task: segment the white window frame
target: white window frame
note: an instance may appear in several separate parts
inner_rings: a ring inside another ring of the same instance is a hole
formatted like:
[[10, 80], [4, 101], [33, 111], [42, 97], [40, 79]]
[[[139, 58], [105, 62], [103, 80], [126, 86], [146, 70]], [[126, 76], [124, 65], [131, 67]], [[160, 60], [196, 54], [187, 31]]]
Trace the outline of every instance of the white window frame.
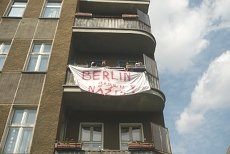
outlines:
[[[27, 4], [28, 3], [27, 0], [12, 0], [12, 2], [11, 2], [7, 12], [7, 17], [23, 17]], [[19, 16], [10, 16], [11, 10], [14, 8], [24, 8], [23, 13]], [[17, 5], [13, 3], [17, 2], [26, 3], [22, 5]]]
[[[18, 134], [16, 140], [16, 142], [14, 148], [13, 154], [16, 153], [14, 154], [18, 153], [19, 147], [19, 145], [21, 142], [22, 137], [23, 133], [23, 129], [26, 128], [32, 128], [31, 137], [30, 142], [28, 147], [30, 148], [26, 150], [28, 150], [27, 153], [30, 153], [31, 143], [32, 143], [34, 130], [35, 125], [37, 117], [37, 109], [35, 108], [15, 108], [12, 111], [11, 115], [10, 113], [10, 121], [9, 119], [8, 124], [6, 128], [6, 134], [5, 134], [3, 139], [5, 144], [3, 146], [2, 152], [4, 153], [5, 148], [7, 140], [7, 136], [8, 138], [10, 128], [19, 128]], [[18, 110], [23, 110], [23, 114], [21, 122], [23, 123], [17, 124], [12, 124], [13, 116], [14, 118], [15, 111], [17, 111]], [[32, 124], [26, 124], [24, 123], [28, 115], [28, 111], [30, 110], [35, 110], [36, 114], [35, 116], [34, 123]]]
[[[119, 126], [119, 136], [120, 150], [125, 150], [123, 149], [122, 148], [122, 143], [128, 143], [126, 144], [133, 142], [133, 140], [131, 140], [127, 142], [122, 142], [121, 133], [121, 128], [124, 127], [129, 127], [129, 136], [132, 136], [131, 128], [134, 127], [140, 127], [141, 131], [141, 135], [140, 133], [141, 137], [141, 142], [144, 142], [144, 137], [143, 128], [143, 124], [141, 123], [120, 123]], [[126, 150], [128, 150], [128, 145], [127, 148]]]
[[[49, 62], [52, 50], [52, 46], [52, 42], [35, 42], [31, 45], [33, 46], [31, 47], [29, 55], [27, 59], [27, 64], [25, 70], [25, 71], [30, 72], [46, 72], [48, 69]], [[28, 70], [30, 59], [33, 55], [37, 55], [38, 57], [37, 61], [36, 62], [35, 69], [33, 70]], [[40, 71], [39, 69], [41, 62], [42, 55], [43, 56], [48, 56], [48, 59], [46, 69], [45, 71]], [[35, 45], [41, 45], [41, 47], [38, 53], [33, 53], [33, 49]], [[47, 44], [51, 45], [50, 51], [49, 53], [45, 53], [44, 50], [44, 48], [46, 44]]]
[[[3, 68], [7, 57], [11, 46], [12, 45], [8, 42], [0, 42], [0, 56], [5, 56], [5, 58], [1, 69], [1, 65], [0, 67], [0, 71], [2, 71], [2, 67]], [[5, 45], [9, 45], [8, 51], [7, 52], [3, 52], [3, 50], [5, 46]]]
[[[89, 126], [90, 128], [90, 141], [86, 141], [86, 143], [99, 143], [97, 142], [91, 141], [93, 136], [92, 135], [92, 128], [95, 126], [101, 125], [101, 131], [102, 129], [101, 135], [102, 133], [101, 140], [101, 147], [98, 147], [98, 151], [103, 149], [104, 141], [104, 125], [103, 123], [93, 122], [82, 122], [81, 124], [80, 122], [79, 133], [79, 141], [82, 142], [83, 145], [85, 141], [83, 141], [81, 140], [82, 136], [82, 132], [81, 129], [82, 131], [82, 126]], [[83, 146], [83, 150], [92, 150], [89, 148], [84, 148]]]
[[[62, 0], [46, 0], [46, 1], [43, 8], [42, 14], [42, 18], [59, 18], [61, 13], [62, 4]], [[45, 16], [45, 12], [47, 8], [59, 8], [59, 12], [58, 16], [52, 17], [47, 17]], [[49, 5], [49, 3], [57, 3], [61, 5], [59, 6], [53, 5]]]

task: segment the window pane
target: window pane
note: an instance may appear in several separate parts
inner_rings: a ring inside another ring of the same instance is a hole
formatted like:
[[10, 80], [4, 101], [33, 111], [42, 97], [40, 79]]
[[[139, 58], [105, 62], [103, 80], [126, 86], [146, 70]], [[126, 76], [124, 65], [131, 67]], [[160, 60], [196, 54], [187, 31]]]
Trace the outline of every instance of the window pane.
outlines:
[[141, 131], [140, 127], [133, 127], [132, 130], [132, 140], [135, 141], [141, 141]]
[[28, 110], [26, 122], [25, 120], [25, 124], [34, 124], [36, 115], [36, 110]]
[[21, 124], [23, 116], [24, 110], [15, 110], [14, 113], [13, 118], [11, 123], [14, 124]]
[[24, 2], [15, 2], [14, 1], [13, 6], [18, 6], [25, 7], [26, 5], [26, 3]]
[[6, 44], [3, 45], [2, 53], [7, 54], [9, 51], [10, 45]]
[[44, 51], [42, 52], [46, 53], [50, 53], [51, 49], [51, 44], [45, 44], [44, 47]]
[[7, 136], [6, 143], [4, 149], [4, 153], [13, 153], [15, 147], [17, 136], [18, 136], [19, 128], [10, 128]]
[[35, 44], [33, 47], [32, 53], [39, 53], [40, 51], [41, 45], [39, 44]]
[[124, 141], [130, 141], [129, 130], [128, 126], [127, 128], [121, 128], [121, 140]]
[[122, 143], [121, 146], [121, 150], [128, 150], [128, 143]]
[[90, 127], [82, 127], [82, 139], [80, 140], [85, 141], [90, 141]]
[[42, 55], [41, 60], [39, 68], [39, 71], [46, 71], [47, 69], [47, 67], [49, 56], [43, 56]]
[[27, 71], [35, 71], [36, 64], [37, 62], [38, 56], [32, 56], [32, 54], [29, 60], [28, 66], [27, 67]]
[[44, 17], [55, 18], [59, 17], [59, 14], [60, 8], [58, 8], [46, 7], [44, 14]]
[[94, 127], [93, 130], [93, 141], [101, 141], [102, 137], [102, 132], [101, 127]]
[[83, 143], [82, 148], [84, 150], [101, 150], [102, 146], [101, 143]]
[[61, 3], [55, 3], [49, 2], [48, 4], [47, 2], [47, 7], [58, 6], [60, 7], [61, 5]]
[[26, 8], [22, 7], [12, 7], [8, 15], [10, 17], [22, 17], [24, 12], [24, 9]]
[[6, 56], [4, 55], [0, 55], [0, 70], [2, 70], [5, 60]]
[[22, 136], [21, 137], [21, 141], [19, 145], [19, 151], [17, 152], [22, 153], [27, 153], [29, 152], [30, 144], [31, 140], [32, 128], [23, 128]]

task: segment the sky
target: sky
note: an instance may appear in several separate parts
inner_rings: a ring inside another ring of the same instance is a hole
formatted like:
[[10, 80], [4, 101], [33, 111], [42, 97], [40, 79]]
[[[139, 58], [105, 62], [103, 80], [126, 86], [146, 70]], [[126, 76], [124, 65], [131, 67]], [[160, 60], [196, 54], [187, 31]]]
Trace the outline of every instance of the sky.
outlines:
[[155, 54], [160, 78], [161, 89], [164, 93], [166, 97], [166, 102], [164, 112], [166, 126], [169, 130], [171, 146], [173, 154], [226, 154], [227, 149], [230, 144], [230, 56], [230, 0], [151, 0], [150, 4], [149, 13], [152, 28], [152, 32], [157, 42]]

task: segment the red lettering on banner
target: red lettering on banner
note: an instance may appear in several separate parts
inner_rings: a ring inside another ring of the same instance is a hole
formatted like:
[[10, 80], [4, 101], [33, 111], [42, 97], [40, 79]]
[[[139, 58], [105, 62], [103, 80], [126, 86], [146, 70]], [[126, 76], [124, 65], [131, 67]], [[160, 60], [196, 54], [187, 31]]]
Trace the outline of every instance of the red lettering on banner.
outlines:
[[131, 86], [131, 90], [133, 90], [133, 91], [131, 92], [134, 93], [135, 93], [135, 89], [134, 91], [133, 89], [135, 88], [135, 85], [129, 85]]
[[105, 95], [107, 95], [112, 92], [112, 87], [105, 89], [106, 90]]
[[103, 95], [103, 91], [100, 87], [96, 92], [96, 93], [101, 94]]
[[88, 71], [83, 71], [82, 74], [82, 79], [86, 80], [90, 80], [91, 79], [90, 72]]
[[94, 93], [95, 89], [95, 86], [91, 87], [93, 86], [89, 86], [88, 91]]
[[[130, 72], [124, 72], [124, 81], [128, 80], [129, 82], [131, 79], [131, 77]], [[126, 78], [127, 76], [127, 80]]]
[[106, 80], [110, 81], [109, 78], [109, 72], [105, 71], [103, 71], [103, 80], [108, 79]]
[[102, 71], [93, 71], [93, 80], [100, 80], [100, 74], [97, 74], [101, 72]]
[[114, 78], [114, 75], [112, 70], [111, 72], [111, 79], [113, 80], [117, 80], [118, 79]]
[[120, 72], [119, 71], [120, 81], [122, 81], [122, 73]]
[[129, 81], [131, 80], [131, 76], [130, 72], [120, 72], [116, 74], [114, 71], [109, 71], [111, 72], [105, 71], [83, 71], [82, 74], [82, 79], [85, 80], [108, 80], [106, 81], [115, 80], [125, 81]]

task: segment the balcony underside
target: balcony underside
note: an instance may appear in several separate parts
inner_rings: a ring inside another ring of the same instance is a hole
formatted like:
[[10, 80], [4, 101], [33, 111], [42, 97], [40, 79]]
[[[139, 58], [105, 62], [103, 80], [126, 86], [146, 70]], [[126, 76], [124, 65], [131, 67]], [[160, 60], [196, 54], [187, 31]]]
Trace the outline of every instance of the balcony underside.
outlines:
[[118, 13], [116, 14], [123, 13], [134, 13], [138, 9], [146, 13], [148, 12], [149, 5], [150, 1], [148, 0], [138, 0], [140, 1], [132, 0], [82, 0], [80, 1], [81, 5], [80, 7], [81, 11], [85, 11], [99, 14], [103, 14], [107, 13], [108, 14], [112, 13], [113, 14]]
[[107, 29], [103, 28], [104, 29], [80, 28], [75, 28], [77, 27], [73, 28], [73, 38], [74, 50], [78, 52], [78, 53], [82, 52], [87, 53], [85, 52], [94, 53], [120, 53], [125, 54], [140, 53], [144, 53], [150, 56], [154, 56], [155, 44], [155, 40], [153, 36], [151, 34], [144, 31], [134, 30], [111, 29]]
[[165, 103], [165, 98], [163, 94], [159, 91], [157, 90], [153, 90], [153, 89], [149, 91], [137, 94], [126, 96], [108, 96], [100, 95], [82, 91], [78, 87], [74, 86], [64, 86], [64, 92], [63, 99], [64, 105], [73, 109], [77, 110], [81, 110], [108, 111], [162, 111], [164, 107]]

